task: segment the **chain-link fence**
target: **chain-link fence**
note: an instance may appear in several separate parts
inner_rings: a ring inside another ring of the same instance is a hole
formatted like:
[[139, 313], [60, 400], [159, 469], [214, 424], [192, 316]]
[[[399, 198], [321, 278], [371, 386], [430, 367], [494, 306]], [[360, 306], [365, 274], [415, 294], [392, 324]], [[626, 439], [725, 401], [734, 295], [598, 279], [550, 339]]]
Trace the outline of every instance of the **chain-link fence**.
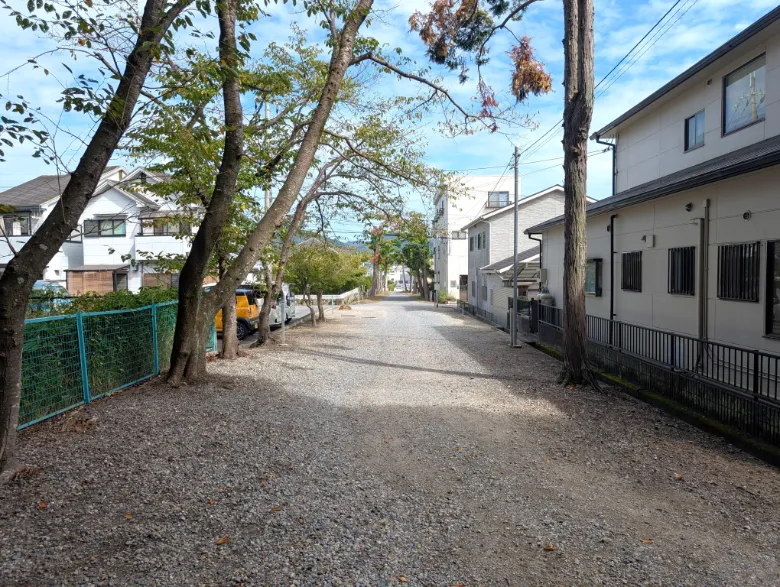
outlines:
[[[23, 351], [22, 386], [19, 420], [20, 429], [110, 393], [152, 377], [169, 368], [178, 303], [174, 301], [135, 309], [86, 313], [31, 319], [25, 321], [25, 337]], [[206, 350], [216, 350], [216, 332], [213, 323]]]

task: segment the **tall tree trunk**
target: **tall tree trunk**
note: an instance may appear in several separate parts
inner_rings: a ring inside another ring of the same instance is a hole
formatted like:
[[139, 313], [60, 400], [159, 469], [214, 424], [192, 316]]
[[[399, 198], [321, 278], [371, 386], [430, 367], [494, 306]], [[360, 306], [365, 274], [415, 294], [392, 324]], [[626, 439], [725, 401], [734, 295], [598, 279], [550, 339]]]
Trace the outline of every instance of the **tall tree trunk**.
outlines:
[[[355, 7], [345, 19], [345, 23], [333, 50], [326, 81], [319, 100], [286, 178], [271, 206], [249, 235], [244, 246], [214, 290], [202, 298], [200, 305], [204, 308], [203, 315], [213, 315], [225, 300], [243, 280], [282, 223], [299, 194], [312, 163], [324, 128], [336, 99], [346, 71], [352, 62], [355, 39], [373, 4], [373, 0], [358, 0]], [[182, 368], [178, 364], [185, 364], [191, 355], [184, 333], [189, 330], [184, 330], [178, 341], [174, 338], [174, 352], [177, 356], [175, 373], [173, 369], [174, 362], [172, 357], [172, 376], [168, 377], [174, 385], [180, 381]], [[179, 304], [179, 319], [197, 320], [197, 313], [191, 304], [184, 308]]]
[[269, 262], [263, 262], [266, 290], [263, 296], [263, 303], [260, 310], [259, 319], [258, 337], [255, 343], [251, 347], [258, 347], [263, 345], [270, 340], [270, 315], [275, 297], [276, 291], [274, 284], [272, 269]]
[[430, 294], [428, 282], [427, 268], [427, 264], [425, 260], [423, 260], [421, 275], [421, 294], [424, 299], [430, 300]]
[[58, 204], [9, 264], [0, 279], [0, 484], [10, 481], [20, 466], [16, 450], [16, 433], [21, 395], [21, 379], [24, 318], [32, 286], [42, 275], [46, 267], [75, 228], [99, 182], [102, 174], [120, 139], [128, 128], [159, 43], [174, 21], [189, 4], [191, 0], [179, 0], [167, 10], [165, 0], [146, 0], [136, 43], [125, 60], [125, 68], [114, 95], [61, 196]]
[[565, 94], [564, 123], [564, 186], [565, 194], [564, 225], [565, 247], [564, 251], [563, 300], [564, 368], [562, 379], [565, 383], [581, 383], [583, 379], [583, 364], [586, 357], [586, 317], [584, 292], [586, 256], [586, 208], [587, 144], [593, 109], [594, 73], [593, 0], [564, 0], [564, 15], [565, 35], [564, 40], [565, 62], [564, 78]]
[[[205, 304], [201, 292], [201, 285], [205, 276], [209, 260], [218, 242], [229, 212], [229, 207], [236, 190], [243, 152], [243, 113], [240, 97], [241, 87], [237, 76], [238, 56], [236, 38], [237, 0], [225, 0], [216, 4], [220, 32], [219, 45], [219, 58], [222, 65], [224, 117], [226, 130], [224, 148], [220, 167], [206, 212], [193, 241], [190, 252], [180, 274], [178, 310], [168, 380], [174, 386], [179, 384], [186, 373], [206, 373], [200, 369], [188, 369], [187, 364], [190, 359], [205, 365], [205, 349], [196, 342], [199, 320], [210, 321], [229, 296], [223, 296], [217, 305]], [[229, 293], [233, 296], [239, 283], [234, 283]]]
[[237, 337], [237, 316], [236, 299], [234, 295], [222, 306], [222, 322], [223, 326], [222, 337], [222, 349], [219, 357], [226, 360], [233, 360], [238, 357], [239, 341]]
[[[239, 342], [237, 335], [237, 315], [236, 300], [235, 296], [230, 296], [222, 308], [222, 349], [220, 355], [221, 358], [227, 360], [233, 360], [238, 357]], [[220, 276], [223, 274], [226, 261], [222, 256], [219, 260], [219, 272]]]
[[374, 296], [379, 293], [381, 285], [381, 279], [379, 259], [380, 259], [380, 244], [378, 240], [375, 246], [374, 255], [372, 259], [372, 284], [369, 293], [370, 296]]
[[318, 291], [316, 295], [318, 312], [319, 316], [319, 320], [324, 321], [326, 320], [325, 310], [323, 302], [323, 292]]

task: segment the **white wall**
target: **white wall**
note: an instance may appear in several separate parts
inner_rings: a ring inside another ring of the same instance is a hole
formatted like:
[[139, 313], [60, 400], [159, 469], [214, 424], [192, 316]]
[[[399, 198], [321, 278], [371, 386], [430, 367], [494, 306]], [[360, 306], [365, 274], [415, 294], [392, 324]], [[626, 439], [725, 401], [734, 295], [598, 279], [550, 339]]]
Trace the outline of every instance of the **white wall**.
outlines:
[[[780, 134], [780, 23], [775, 23], [749, 41], [733, 50], [701, 72], [604, 136], [609, 137], [617, 136], [617, 193], [622, 191]], [[723, 77], [765, 52], [766, 54], [766, 111], [765, 120], [722, 137], [722, 109]], [[684, 152], [684, 121], [701, 110], [705, 110], [705, 141], [704, 146]]]
[[[618, 210], [615, 227], [615, 319], [622, 321], [694, 336], [698, 334], [698, 276], [701, 269], [698, 253], [698, 227], [690, 221], [703, 216], [703, 201], [708, 198], [710, 207], [710, 231], [708, 251], [708, 333], [711, 340], [780, 353], [780, 340], [764, 337], [766, 302], [766, 241], [780, 239], [780, 167], [774, 167]], [[743, 243], [761, 241], [761, 276], [758, 303], [717, 299], [717, 272], [718, 244]], [[587, 238], [588, 258], [603, 258], [603, 296], [586, 298], [587, 313], [607, 318], [609, 314], [609, 213], [588, 218]], [[697, 289], [695, 297], [668, 294], [668, 249], [680, 246], [697, 246], [696, 276]], [[547, 269], [548, 285], [558, 306], [563, 302], [563, 227], [559, 225], [545, 232], [543, 243], [543, 266]], [[621, 273], [621, 253], [642, 250], [642, 292], [622, 291], [620, 287]], [[647, 248], [641, 238], [647, 234], [655, 237], [654, 247]], [[751, 211], [751, 220], [742, 219], [745, 211]], [[689, 213], [684, 209], [687, 203], [694, 205]]]

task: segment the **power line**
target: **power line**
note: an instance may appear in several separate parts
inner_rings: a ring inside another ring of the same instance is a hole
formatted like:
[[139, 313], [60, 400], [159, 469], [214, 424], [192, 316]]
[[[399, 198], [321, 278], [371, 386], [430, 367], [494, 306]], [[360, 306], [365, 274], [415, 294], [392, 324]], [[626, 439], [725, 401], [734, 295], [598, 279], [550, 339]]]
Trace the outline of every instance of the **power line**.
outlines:
[[[668, 9], [648, 31], [626, 54], [594, 87], [594, 91], [603, 83], [604, 83], [615, 70], [631, 56], [631, 55], [641, 44], [666, 18], [683, 0], [676, 0], [674, 4]], [[553, 133], [559, 130], [564, 118], [562, 118], [556, 123], [541, 136], [527, 147], [520, 154], [520, 158], [524, 155], [529, 155], [539, 151], [543, 147], [555, 136]], [[625, 67], [616, 77], [622, 76], [636, 61], [635, 59]], [[674, 26], [679, 20], [679, 18], [664, 30], [664, 34]], [[659, 37], [646, 48], [647, 49], [656, 43]], [[599, 94], [600, 97], [609, 86]], [[688, 8], [688, 11], [693, 5], [692, 3]], [[680, 13], [678, 11], [674, 16]], [[680, 18], [686, 14], [683, 13]], [[694, 3], [699, 0], [694, 0]]]

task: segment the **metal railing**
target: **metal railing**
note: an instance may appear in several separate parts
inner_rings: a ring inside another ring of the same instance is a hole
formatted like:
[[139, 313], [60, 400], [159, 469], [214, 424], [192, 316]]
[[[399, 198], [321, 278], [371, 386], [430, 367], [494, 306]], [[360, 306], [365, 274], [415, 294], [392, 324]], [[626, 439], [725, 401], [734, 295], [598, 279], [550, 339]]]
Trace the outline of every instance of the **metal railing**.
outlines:
[[[176, 319], [178, 302], [174, 301], [132, 309], [82, 313], [29, 319], [25, 321], [24, 342], [22, 360], [22, 386], [18, 429], [23, 428], [157, 375], [169, 367]], [[216, 350], [216, 332], [213, 323], [206, 350]]]
[[458, 300], [457, 305], [458, 309], [461, 309], [470, 315], [478, 317], [491, 323], [495, 324], [492, 313], [484, 309], [478, 307], [462, 300]]
[[[661, 394], [749, 434], [780, 445], [780, 356], [758, 350], [718, 342], [702, 340], [694, 337], [589, 315], [586, 319], [588, 342], [588, 360], [599, 367], [641, 387]], [[561, 308], [538, 305], [538, 322], [536, 333], [540, 341], [557, 346], [562, 346], [563, 313]]]

